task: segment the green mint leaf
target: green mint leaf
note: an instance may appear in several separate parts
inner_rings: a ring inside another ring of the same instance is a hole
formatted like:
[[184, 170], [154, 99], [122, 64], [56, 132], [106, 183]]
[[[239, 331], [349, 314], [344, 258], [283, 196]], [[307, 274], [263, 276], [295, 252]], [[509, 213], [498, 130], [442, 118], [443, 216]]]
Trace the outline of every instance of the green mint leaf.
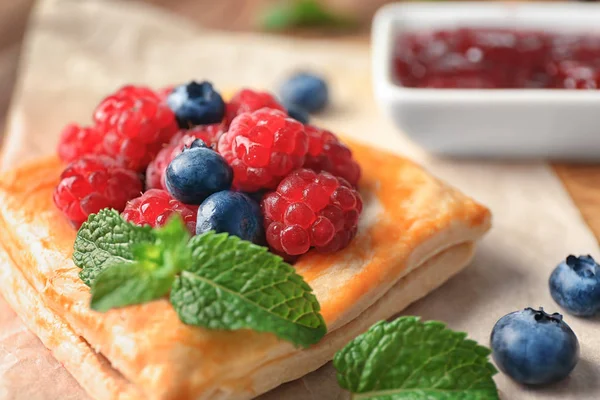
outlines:
[[352, 399], [389, 400], [495, 400], [499, 399], [496, 387], [492, 377], [497, 371], [488, 360], [490, 350], [466, 338], [466, 334], [447, 329], [444, 324], [436, 321], [422, 322], [416, 317], [401, 317], [392, 322], [380, 322], [371, 327], [367, 332], [357, 337], [335, 355], [333, 363], [337, 371], [339, 385], [352, 392]]
[[87, 221], [82, 225], [77, 234], [74, 246], [73, 260], [75, 264], [82, 269], [79, 277], [90, 287], [97, 275], [104, 269], [111, 265], [133, 262], [134, 256], [132, 250], [132, 244], [154, 241], [151, 228], [134, 225], [122, 219], [116, 210], [104, 209], [95, 214], [90, 215]]
[[109, 309], [148, 302], [167, 295], [172, 285], [175, 275], [172, 273], [165, 273], [161, 270], [155, 270], [148, 268], [148, 264], [133, 262], [121, 264], [114, 264], [103, 270], [98, 274], [92, 285], [92, 291], [91, 308], [97, 311], [104, 312], [108, 311]]
[[180, 216], [176, 215], [167, 222], [163, 227], [152, 230], [154, 243], [135, 243], [130, 246], [135, 261], [109, 265], [98, 274], [91, 287], [92, 291], [91, 308], [103, 312], [113, 308], [142, 303], [154, 300], [167, 295], [170, 290], [176, 275], [191, 263], [191, 250], [187, 245], [190, 236]]
[[262, 332], [270, 332], [285, 340], [300, 346], [308, 346], [317, 342], [326, 334], [326, 325], [320, 313], [320, 306], [311, 289], [293, 267], [283, 261], [280, 257], [268, 252], [265, 247], [258, 246], [233, 236], [209, 232], [192, 238], [189, 243], [192, 253], [192, 262], [176, 279], [171, 292], [171, 301], [180, 318], [184, 323], [214, 329], [232, 330], [243, 329], [251, 329]]
[[355, 28], [358, 24], [356, 20], [346, 15], [339, 14], [329, 10], [316, 0], [296, 0], [294, 1], [285, 1], [271, 6], [261, 15], [260, 24], [262, 29], [275, 31], [293, 28], [313, 27], [338, 28], [348, 29], [349, 28]]
[[156, 239], [156, 245], [161, 251], [161, 259], [159, 263], [165, 268], [171, 271], [175, 274], [180, 272], [190, 264], [192, 255], [190, 247], [187, 246], [190, 239], [190, 235], [188, 230], [179, 214], [175, 214], [163, 227], [153, 230], [153, 233]]

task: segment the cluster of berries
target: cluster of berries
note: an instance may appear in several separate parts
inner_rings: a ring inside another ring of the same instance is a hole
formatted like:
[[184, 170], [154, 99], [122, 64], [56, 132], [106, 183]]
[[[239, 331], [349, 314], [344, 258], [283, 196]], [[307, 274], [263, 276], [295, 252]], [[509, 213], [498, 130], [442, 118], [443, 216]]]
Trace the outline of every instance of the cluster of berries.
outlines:
[[[361, 171], [351, 152], [333, 133], [293, 119], [293, 112], [279, 103], [271, 94], [244, 89], [236, 93], [227, 104], [209, 82], [191, 83], [157, 92], [145, 87], [126, 86], [104, 99], [96, 109], [91, 126], [69, 125], [62, 134], [58, 149], [60, 158], [68, 164], [54, 193], [55, 204], [75, 226], [81, 225], [90, 214], [108, 207], [118, 210], [126, 220], [142, 225], [161, 226], [174, 213], [180, 214], [193, 235], [211, 230], [229, 233], [261, 245], [268, 244], [272, 251], [288, 259], [304, 254], [311, 248], [328, 253], [345, 248], [356, 233], [362, 201], [356, 187]], [[300, 102], [311, 89], [294, 83], [283, 98], [304, 90]]]

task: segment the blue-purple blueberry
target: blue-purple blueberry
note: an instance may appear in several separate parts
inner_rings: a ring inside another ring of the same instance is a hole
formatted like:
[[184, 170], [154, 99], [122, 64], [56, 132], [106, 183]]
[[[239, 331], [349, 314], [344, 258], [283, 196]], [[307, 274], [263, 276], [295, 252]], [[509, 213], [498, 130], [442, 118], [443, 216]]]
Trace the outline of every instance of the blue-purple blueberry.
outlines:
[[552, 273], [549, 279], [549, 286], [551, 295], [556, 302], [569, 313], [577, 316], [588, 317], [597, 314], [600, 309], [600, 267], [590, 255], [577, 257], [570, 254], [566, 259], [557, 266]]
[[257, 202], [244, 193], [226, 190], [211, 195], [201, 204], [198, 210], [196, 230], [197, 235], [210, 231], [214, 231], [218, 233], [225, 232], [256, 244], [263, 245], [265, 240], [264, 236], [263, 219], [260, 208]]
[[321, 77], [312, 73], [304, 72], [300, 72], [288, 78], [280, 87], [280, 97], [283, 103], [287, 105], [295, 105], [310, 113], [318, 112], [324, 109], [329, 100], [329, 93], [326, 81]]
[[523, 384], [534, 385], [549, 384], [564, 379], [575, 367], [579, 358], [579, 343], [575, 334], [558, 313], [548, 314], [541, 307], [538, 311], [528, 307], [523, 310], [514, 312], [504, 316], [494, 326], [491, 337], [492, 356], [499, 369], [516, 381]]
[[183, 129], [188, 129], [197, 125], [204, 125], [218, 123], [222, 121], [225, 113], [225, 103], [220, 95], [213, 87], [211, 83], [205, 81], [200, 83], [194, 81], [174, 88], [167, 98], [167, 103], [171, 109], [175, 114], [178, 124]]
[[173, 197], [186, 204], [200, 205], [208, 196], [214, 193], [229, 189], [232, 185], [233, 171], [224, 158], [218, 153], [206, 146], [201, 140], [197, 139], [192, 143], [190, 147], [185, 149], [171, 161], [166, 170], [165, 181], [166, 187]]

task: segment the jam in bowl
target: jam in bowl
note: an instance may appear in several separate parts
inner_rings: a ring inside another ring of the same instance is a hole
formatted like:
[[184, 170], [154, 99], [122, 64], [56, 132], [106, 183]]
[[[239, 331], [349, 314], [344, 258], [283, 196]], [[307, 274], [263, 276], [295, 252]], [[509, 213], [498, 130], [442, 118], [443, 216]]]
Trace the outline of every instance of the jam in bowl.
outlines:
[[412, 88], [513, 89], [517, 88], [570, 89], [600, 89], [600, 35], [567, 34], [528, 30], [475, 28], [452, 29], [402, 33], [395, 39], [393, 57], [393, 69], [395, 81], [402, 86]]

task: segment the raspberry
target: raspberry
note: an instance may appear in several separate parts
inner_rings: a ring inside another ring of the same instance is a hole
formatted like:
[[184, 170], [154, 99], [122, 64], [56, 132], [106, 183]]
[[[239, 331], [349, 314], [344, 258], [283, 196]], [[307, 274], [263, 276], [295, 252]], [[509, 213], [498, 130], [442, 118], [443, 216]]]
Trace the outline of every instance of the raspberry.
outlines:
[[264, 219], [267, 241], [273, 251], [286, 257], [304, 254], [312, 247], [321, 252], [334, 252], [346, 247], [357, 232], [358, 219], [362, 209], [362, 200], [360, 195], [344, 178], [337, 178], [327, 172], [316, 173], [308, 169], [299, 169], [281, 181], [276, 191], [266, 195], [261, 203]]
[[286, 109], [270, 94], [266, 92], [260, 92], [247, 89], [242, 89], [234, 95], [230, 101], [226, 106], [226, 126], [228, 127], [236, 116], [246, 112], [253, 112], [263, 108], [269, 108], [286, 112]]
[[164, 182], [164, 173], [169, 164], [177, 155], [181, 153], [184, 147], [189, 146], [195, 139], [200, 139], [209, 146], [215, 147], [219, 138], [223, 132], [223, 128], [221, 124], [215, 124], [213, 125], [202, 125], [189, 130], [181, 130], [175, 135], [167, 146], [161, 149], [154, 160], [149, 165], [146, 172], [146, 185], [149, 189], [153, 188], [166, 189]]
[[58, 147], [58, 156], [65, 162], [70, 162], [87, 154], [99, 154], [102, 150], [102, 142], [103, 136], [101, 131], [95, 127], [83, 127], [76, 124], [69, 124], [62, 131]]
[[361, 170], [358, 164], [352, 157], [351, 150], [346, 147], [332, 132], [312, 126], [308, 125], [304, 127], [309, 137], [309, 148], [304, 167], [311, 169], [317, 172], [326, 171], [334, 175], [345, 179], [353, 186], [357, 185], [361, 174]]
[[103, 100], [97, 108], [94, 114], [94, 120], [99, 128], [104, 134], [102, 151], [133, 170], [143, 171], [161, 149], [164, 143], [168, 143], [178, 129], [173, 112], [169, 108], [164, 100], [153, 91], [145, 87], [125, 86]]
[[157, 189], [152, 189], [147, 191], [140, 196], [128, 202], [122, 214], [123, 219], [139, 225], [149, 225], [153, 227], [163, 226], [174, 212], [179, 213], [183, 219], [188, 229], [192, 235], [195, 234], [197, 213], [198, 206], [186, 205], [171, 197], [169, 193], [163, 190]]
[[236, 117], [227, 132], [221, 136], [218, 146], [218, 151], [232, 167], [234, 172], [234, 186], [242, 191], [253, 192], [265, 188], [275, 188], [280, 181], [293, 170], [301, 167], [304, 162], [308, 149], [308, 137], [305, 132], [302, 124], [288, 117], [284, 112], [265, 108], [251, 113], [244, 113]]
[[81, 225], [91, 213], [95, 213], [104, 208], [111, 208], [122, 211], [125, 207], [127, 201], [138, 196], [142, 191], [142, 183], [140, 177], [134, 172], [121, 166], [114, 160], [105, 156], [97, 156], [88, 155], [77, 160], [68, 165], [61, 175], [60, 181], [53, 194], [53, 198], [56, 205], [75, 226]]

